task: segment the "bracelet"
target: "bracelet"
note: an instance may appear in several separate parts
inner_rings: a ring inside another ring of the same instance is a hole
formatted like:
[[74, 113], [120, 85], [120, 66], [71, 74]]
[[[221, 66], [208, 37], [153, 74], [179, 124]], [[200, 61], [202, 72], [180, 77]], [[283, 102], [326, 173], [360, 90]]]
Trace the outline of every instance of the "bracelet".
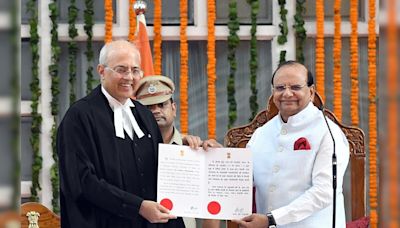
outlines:
[[274, 218], [271, 212], [269, 212], [267, 213], [268, 223], [268, 228], [276, 228], [276, 223]]

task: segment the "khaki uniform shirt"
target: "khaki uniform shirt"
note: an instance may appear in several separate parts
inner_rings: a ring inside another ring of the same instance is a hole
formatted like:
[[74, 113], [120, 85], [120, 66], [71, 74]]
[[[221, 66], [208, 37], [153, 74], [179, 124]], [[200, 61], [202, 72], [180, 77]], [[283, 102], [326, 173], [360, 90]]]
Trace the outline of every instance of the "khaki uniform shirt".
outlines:
[[170, 144], [182, 145], [183, 144], [181, 135], [178, 130], [174, 127], [174, 132], [172, 137], [169, 143]]
[[[174, 127], [174, 132], [172, 137], [169, 143], [170, 144], [182, 145], [183, 144], [182, 139], [182, 137], [179, 131]], [[196, 222], [194, 218], [189, 218], [185, 217], [187, 218], [183, 218], [183, 220], [185, 224], [186, 228], [195, 228], [196, 226]]]

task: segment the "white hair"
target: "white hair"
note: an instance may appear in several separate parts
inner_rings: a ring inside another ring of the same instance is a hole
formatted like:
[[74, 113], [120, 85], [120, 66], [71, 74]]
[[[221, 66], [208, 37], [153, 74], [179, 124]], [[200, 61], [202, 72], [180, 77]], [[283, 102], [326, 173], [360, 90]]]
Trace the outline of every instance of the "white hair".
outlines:
[[108, 51], [108, 46], [110, 45], [107, 45], [107, 42], [101, 49], [99, 56], [99, 64], [104, 65], [106, 65], [106, 60], [108, 59], [106, 59]]
[[101, 48], [99, 56], [99, 64], [102, 65], [107, 65], [107, 59], [109, 51], [114, 47], [112, 46], [121, 45], [131, 45], [136, 51], [140, 62], [140, 53], [136, 45], [133, 43], [126, 40], [117, 40], [115, 41], [114, 41], [104, 44], [105, 45]]

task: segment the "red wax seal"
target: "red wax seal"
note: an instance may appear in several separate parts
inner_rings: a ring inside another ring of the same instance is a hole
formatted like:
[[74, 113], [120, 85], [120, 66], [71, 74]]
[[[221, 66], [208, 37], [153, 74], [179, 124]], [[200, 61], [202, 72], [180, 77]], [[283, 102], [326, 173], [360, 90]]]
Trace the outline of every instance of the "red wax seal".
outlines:
[[215, 201], [213, 201], [209, 203], [207, 207], [209, 213], [213, 215], [215, 215], [219, 213], [221, 209], [221, 207], [219, 203]]
[[171, 210], [173, 208], [173, 204], [171, 200], [167, 198], [165, 198], [161, 200], [160, 204], [169, 210]]

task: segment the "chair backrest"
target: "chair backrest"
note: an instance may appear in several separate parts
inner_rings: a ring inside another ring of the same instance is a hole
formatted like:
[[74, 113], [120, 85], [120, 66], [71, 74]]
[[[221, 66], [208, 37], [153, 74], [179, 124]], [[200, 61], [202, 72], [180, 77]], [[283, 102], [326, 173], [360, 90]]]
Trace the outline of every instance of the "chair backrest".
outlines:
[[[365, 182], [365, 143], [364, 139], [365, 137], [363, 131], [359, 128], [350, 126], [346, 126], [340, 123], [332, 112], [326, 109], [325, 108], [324, 114], [328, 117], [340, 127], [348, 139], [350, 147], [351, 189], [351, 220], [355, 220], [365, 216], [366, 212], [365, 201], [366, 201]], [[267, 109], [260, 112], [257, 115], [249, 124], [242, 126], [233, 128], [228, 131], [224, 139], [224, 145], [227, 147], [237, 147], [244, 148], [254, 132], [257, 128], [263, 125], [278, 114], [278, 110], [272, 100], [272, 95], [269, 99]], [[321, 107], [323, 103], [318, 93], [316, 93], [313, 102], [317, 107]]]
[[0, 211], [0, 228], [19, 228], [20, 226], [20, 221], [19, 217], [18, 212], [14, 211], [2, 211], [2, 207]]
[[57, 228], [61, 227], [60, 222], [60, 217], [51, 211], [51, 210], [39, 203], [33, 202], [29, 202], [21, 205], [20, 219], [21, 223], [21, 228]]

